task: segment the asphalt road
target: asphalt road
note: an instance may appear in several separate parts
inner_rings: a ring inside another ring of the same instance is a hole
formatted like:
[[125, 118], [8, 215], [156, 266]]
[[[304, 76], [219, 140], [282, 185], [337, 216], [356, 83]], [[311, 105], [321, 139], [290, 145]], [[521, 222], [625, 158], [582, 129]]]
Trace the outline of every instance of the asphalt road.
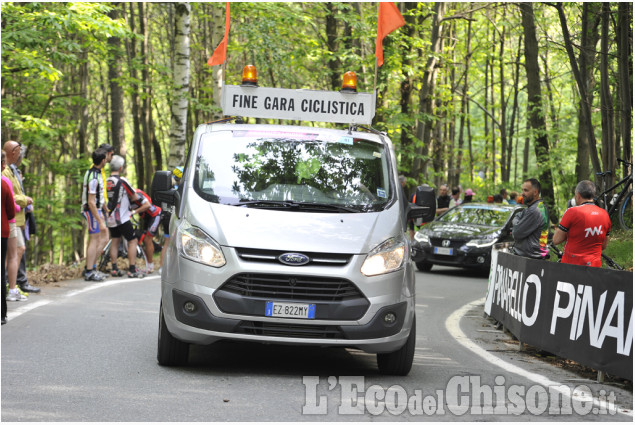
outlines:
[[[373, 421], [632, 421], [632, 393], [621, 388], [588, 381], [517, 352], [505, 336], [482, 317], [482, 299], [486, 292], [487, 276], [437, 266], [429, 273], [417, 272], [417, 345], [413, 369], [407, 377], [381, 376], [376, 369], [375, 356], [353, 350], [237, 343], [223, 343], [191, 349], [189, 367], [165, 368], [155, 362], [160, 288], [159, 276], [142, 279], [109, 279], [103, 284], [87, 284], [82, 281], [65, 282], [61, 287], [46, 287], [41, 295], [33, 295], [27, 303], [9, 303], [9, 323], [1, 328], [2, 354], [1, 421]], [[546, 382], [564, 384], [565, 397], [549, 391]], [[596, 399], [584, 398], [586, 388]], [[515, 366], [534, 375], [517, 372]], [[493, 358], [486, 359], [480, 350]], [[559, 395], [559, 401], [549, 401]]]

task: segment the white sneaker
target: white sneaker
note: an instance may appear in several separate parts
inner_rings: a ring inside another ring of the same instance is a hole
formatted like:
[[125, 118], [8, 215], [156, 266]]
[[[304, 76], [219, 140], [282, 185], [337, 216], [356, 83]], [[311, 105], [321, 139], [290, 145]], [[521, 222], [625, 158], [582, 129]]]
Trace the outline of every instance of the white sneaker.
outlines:
[[146, 274], [150, 274], [154, 272], [154, 264], [152, 263], [150, 263], [147, 268], [146, 272], [148, 273]]
[[27, 296], [22, 294], [16, 289], [14, 290], [10, 289], [7, 295], [6, 300], [9, 301], [27, 301], [28, 297]]

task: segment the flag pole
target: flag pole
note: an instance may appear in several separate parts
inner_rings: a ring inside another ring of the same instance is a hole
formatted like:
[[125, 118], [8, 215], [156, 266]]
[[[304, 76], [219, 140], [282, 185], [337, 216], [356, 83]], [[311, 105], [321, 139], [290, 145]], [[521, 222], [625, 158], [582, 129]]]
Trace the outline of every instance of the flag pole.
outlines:
[[[378, 74], [378, 58], [376, 52], [375, 54], [375, 63], [374, 78], [373, 91], [375, 104], [376, 102], [376, 90]], [[378, 21], [379, 19], [379, 7], [380, 9], [379, 2], [377, 4], [377, 11]]]

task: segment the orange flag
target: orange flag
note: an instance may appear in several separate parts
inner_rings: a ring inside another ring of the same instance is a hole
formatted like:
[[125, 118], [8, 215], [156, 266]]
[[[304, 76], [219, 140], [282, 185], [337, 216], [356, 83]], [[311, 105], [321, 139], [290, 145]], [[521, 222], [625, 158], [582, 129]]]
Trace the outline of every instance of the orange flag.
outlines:
[[376, 55], [378, 62], [378, 66], [383, 66], [383, 40], [387, 34], [404, 25], [405, 21], [395, 4], [392, 2], [380, 2], [379, 7], [377, 32], [376, 49]]
[[226, 19], [225, 34], [223, 39], [217, 47], [212, 55], [207, 62], [209, 66], [219, 65], [225, 62], [226, 58], [228, 37], [230, 26], [230, 4], [228, 1], [226, 4]]

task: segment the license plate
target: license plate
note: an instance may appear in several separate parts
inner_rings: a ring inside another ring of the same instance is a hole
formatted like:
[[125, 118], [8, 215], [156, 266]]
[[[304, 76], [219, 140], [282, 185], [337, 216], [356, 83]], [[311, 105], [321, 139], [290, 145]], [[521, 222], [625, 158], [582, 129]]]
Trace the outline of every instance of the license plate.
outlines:
[[453, 248], [438, 247], [434, 247], [434, 252], [435, 254], [444, 255], [453, 255]]
[[311, 319], [315, 319], [315, 304], [310, 304], [288, 303], [268, 301], [266, 304], [266, 310], [265, 315], [269, 317], [301, 318]]

